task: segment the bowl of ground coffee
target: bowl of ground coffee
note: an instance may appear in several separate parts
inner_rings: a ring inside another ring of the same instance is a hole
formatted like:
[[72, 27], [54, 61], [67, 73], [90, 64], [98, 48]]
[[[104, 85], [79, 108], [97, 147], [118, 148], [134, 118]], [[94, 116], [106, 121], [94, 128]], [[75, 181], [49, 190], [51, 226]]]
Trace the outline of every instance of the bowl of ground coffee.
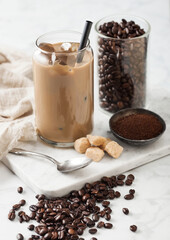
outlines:
[[115, 137], [129, 144], [134, 145], [143, 145], [151, 143], [157, 140], [164, 132], [166, 128], [166, 125], [164, 120], [157, 114], [151, 111], [145, 109], [137, 108], [128, 108], [120, 111], [114, 114], [110, 119], [109, 123], [111, 131]]

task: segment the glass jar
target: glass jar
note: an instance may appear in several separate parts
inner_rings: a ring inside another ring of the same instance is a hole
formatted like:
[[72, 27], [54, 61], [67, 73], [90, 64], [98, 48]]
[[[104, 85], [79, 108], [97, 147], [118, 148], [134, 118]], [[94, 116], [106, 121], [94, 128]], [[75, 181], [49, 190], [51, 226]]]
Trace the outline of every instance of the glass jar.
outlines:
[[[36, 42], [37, 49], [33, 56], [33, 70], [35, 93], [35, 113], [37, 133], [41, 139], [50, 144], [60, 147], [68, 147], [73, 146], [74, 141], [79, 138], [83, 137], [92, 132], [93, 126], [93, 106], [94, 102], [93, 97], [93, 52], [90, 46], [89, 39], [85, 48], [78, 52], [79, 43], [81, 38], [81, 34], [73, 31], [57, 31], [45, 34], [38, 38]], [[82, 61], [78, 63], [77, 57], [80, 53], [83, 57]]]
[[[127, 15], [115, 15], [106, 17], [98, 21], [95, 26], [95, 29], [97, 33], [97, 48], [98, 56], [97, 54], [98, 75], [99, 101], [100, 109], [105, 111], [107, 113], [113, 113], [125, 108], [141, 108], [145, 106], [146, 100], [146, 89], [147, 67], [147, 56], [148, 42], [150, 30], [150, 24], [145, 20], [138, 17]], [[114, 22], [121, 23], [123, 18], [122, 28], [112, 23]], [[139, 26], [144, 30], [143, 35], [139, 36]], [[128, 27], [125, 28], [127, 22], [131, 21]], [[100, 28], [103, 24], [102, 33]], [[134, 35], [134, 28], [134, 27], [136, 32]]]

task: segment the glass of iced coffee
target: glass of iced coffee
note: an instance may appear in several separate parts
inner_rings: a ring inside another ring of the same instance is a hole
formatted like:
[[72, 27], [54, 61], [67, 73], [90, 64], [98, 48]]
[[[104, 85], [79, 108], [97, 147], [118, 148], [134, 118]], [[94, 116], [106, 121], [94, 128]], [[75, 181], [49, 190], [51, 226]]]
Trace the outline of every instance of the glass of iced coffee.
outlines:
[[[79, 138], [91, 133], [93, 126], [93, 111], [94, 107], [93, 90], [93, 52], [88, 39], [86, 47], [79, 51], [78, 51], [81, 34], [74, 31], [57, 31], [45, 34], [39, 37], [36, 42], [37, 49], [33, 56], [33, 69], [35, 92], [35, 115], [37, 132], [40, 138], [47, 143], [60, 147], [68, 147], [73, 146], [74, 141]], [[80, 54], [82, 61], [78, 61]]]

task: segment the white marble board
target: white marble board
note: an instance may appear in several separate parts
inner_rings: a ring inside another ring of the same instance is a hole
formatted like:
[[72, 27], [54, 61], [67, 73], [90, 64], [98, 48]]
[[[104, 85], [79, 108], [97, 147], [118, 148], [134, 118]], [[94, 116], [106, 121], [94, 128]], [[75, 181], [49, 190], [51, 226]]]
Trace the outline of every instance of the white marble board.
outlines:
[[[165, 89], [162, 97], [159, 89], [153, 89], [154, 96], [150, 95], [148, 102], [148, 109], [152, 110], [161, 115], [167, 124], [166, 130], [162, 137], [156, 142], [146, 146], [136, 147], [127, 145], [119, 142], [124, 148], [123, 153], [119, 159], [114, 159], [106, 155], [98, 164], [94, 162], [85, 168], [68, 174], [65, 174], [58, 172], [55, 166], [49, 162], [41, 159], [37, 159], [9, 154], [7, 156], [3, 161], [7, 167], [8, 167], [17, 175], [37, 193], [43, 193], [48, 196], [52, 197], [59, 196], [66, 194], [71, 190], [78, 189], [83, 186], [84, 183], [94, 181], [105, 175], [107, 176], [116, 175], [165, 156], [170, 154], [170, 112], [168, 112], [170, 108], [170, 94]], [[45, 144], [39, 140], [35, 143], [22, 143], [20, 147], [30, 150], [47, 154], [55, 158], [60, 161], [81, 155], [77, 153], [72, 148], [68, 149], [54, 148]], [[111, 133], [109, 131], [109, 127], [108, 123], [109, 117], [97, 110], [95, 113], [94, 126], [94, 134], [109, 137], [115, 140]]]

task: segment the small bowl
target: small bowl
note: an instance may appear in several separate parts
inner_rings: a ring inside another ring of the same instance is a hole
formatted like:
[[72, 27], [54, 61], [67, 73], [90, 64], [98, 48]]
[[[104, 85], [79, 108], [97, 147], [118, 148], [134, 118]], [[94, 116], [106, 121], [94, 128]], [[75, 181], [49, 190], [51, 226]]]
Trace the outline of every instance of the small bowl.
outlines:
[[[129, 108], [121, 110], [116, 113], [110, 118], [109, 123], [110, 129], [113, 135], [120, 140], [131, 145], [135, 145], [139, 146], [140, 145], [144, 145], [152, 143], [159, 139], [164, 132], [166, 128], [166, 125], [164, 120], [157, 114], [151, 111], [145, 109], [137, 108]], [[126, 138], [125, 138], [121, 136], [112, 129], [112, 123], [123, 117], [128, 116], [134, 114], [138, 114], [136, 113], [140, 113], [152, 115], [157, 118], [162, 125], [162, 130], [160, 134], [153, 138], [148, 139], [144, 140], [133, 140]]]

